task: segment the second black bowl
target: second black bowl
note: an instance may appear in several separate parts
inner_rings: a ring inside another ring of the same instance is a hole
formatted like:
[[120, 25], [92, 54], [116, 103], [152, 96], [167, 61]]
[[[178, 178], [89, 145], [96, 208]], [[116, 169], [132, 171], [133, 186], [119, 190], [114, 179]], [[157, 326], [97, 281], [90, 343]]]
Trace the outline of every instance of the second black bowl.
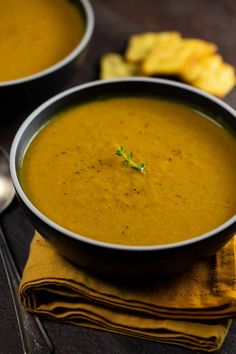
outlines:
[[[35, 107], [57, 92], [61, 91], [63, 86], [71, 79], [76, 72], [87, 51], [92, 35], [94, 27], [94, 14], [91, 6], [89, 0], [77, 0], [72, 2], [78, 9], [84, 19], [85, 27], [83, 37], [75, 48], [63, 59], [59, 61], [54, 65], [35, 74], [14, 80], [1, 82], [0, 83], [1, 118], [4, 119], [11, 117], [12, 113], [16, 111], [24, 110], [24, 107]], [[58, 42], [62, 39], [58, 38]]]

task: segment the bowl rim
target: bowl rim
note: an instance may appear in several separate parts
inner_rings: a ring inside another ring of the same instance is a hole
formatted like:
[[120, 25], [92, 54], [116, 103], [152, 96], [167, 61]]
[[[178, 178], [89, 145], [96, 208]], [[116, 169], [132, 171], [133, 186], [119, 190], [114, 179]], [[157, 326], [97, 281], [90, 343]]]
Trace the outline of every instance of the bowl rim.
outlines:
[[92, 36], [94, 28], [95, 22], [95, 18], [93, 9], [91, 5], [90, 0], [75, 0], [80, 3], [85, 13], [85, 29], [82, 38], [74, 49], [67, 55], [63, 58], [54, 64], [34, 74], [22, 77], [12, 80], [0, 81], [0, 88], [3, 88], [16, 85], [23, 84], [29, 82], [33, 80], [39, 79], [60, 69], [65, 66], [72, 61], [85, 49], [89, 42]]
[[[32, 112], [21, 125], [16, 134], [11, 147], [10, 156], [10, 170], [13, 183], [17, 193], [20, 198], [31, 212], [37, 216], [40, 220], [48, 225], [53, 229], [74, 239], [98, 247], [109, 249], [114, 249], [122, 251], [160, 251], [180, 248], [181, 247], [190, 245], [214, 236], [236, 223], [236, 214], [222, 224], [206, 233], [186, 240], [160, 245], [147, 245], [139, 246], [114, 244], [96, 240], [73, 232], [59, 225], [51, 220], [36, 208], [26, 195], [20, 183], [16, 168], [16, 158], [18, 146], [22, 135], [30, 123], [45, 109], [51, 105], [65, 97], [78, 91], [85, 90], [88, 88], [96, 86], [102, 86], [116, 83], [129, 82], [142, 82], [166, 85], [166, 86], [170, 86], [199, 95], [215, 103], [232, 115], [236, 120], [236, 111], [223, 101], [201, 90], [185, 84], [165, 79], [137, 77], [128, 77], [130, 78], [125, 78], [106, 80], [100, 80], [94, 81], [73, 87], [58, 94], [47, 100]], [[31, 138], [32, 140], [34, 133]]]

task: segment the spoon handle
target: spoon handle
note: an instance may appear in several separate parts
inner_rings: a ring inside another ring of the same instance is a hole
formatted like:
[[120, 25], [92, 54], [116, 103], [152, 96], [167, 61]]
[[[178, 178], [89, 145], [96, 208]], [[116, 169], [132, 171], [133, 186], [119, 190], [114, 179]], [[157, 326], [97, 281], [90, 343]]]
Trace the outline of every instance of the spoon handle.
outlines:
[[20, 300], [20, 297], [18, 292], [20, 277], [7, 244], [2, 227], [0, 226], [0, 252], [10, 288], [15, 310], [20, 333], [23, 347], [24, 354], [49, 354], [53, 352], [53, 347], [44, 329], [42, 324], [38, 318], [26, 312]]

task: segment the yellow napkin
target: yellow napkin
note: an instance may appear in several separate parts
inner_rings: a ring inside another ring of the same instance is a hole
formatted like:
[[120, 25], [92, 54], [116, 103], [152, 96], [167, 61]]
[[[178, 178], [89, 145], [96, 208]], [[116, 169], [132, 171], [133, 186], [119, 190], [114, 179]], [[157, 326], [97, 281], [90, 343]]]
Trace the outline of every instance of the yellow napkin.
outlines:
[[45, 315], [53, 319], [78, 325], [120, 333], [162, 342], [181, 345], [196, 350], [214, 351], [220, 348], [225, 338], [231, 322], [230, 318], [236, 315], [235, 240], [233, 239], [221, 250], [216, 255], [194, 265], [192, 269], [168, 279], [160, 279], [147, 283], [124, 283], [99, 277], [75, 266], [59, 255], [51, 245], [37, 233], [32, 242], [28, 261], [25, 268], [20, 286], [20, 293], [22, 301], [28, 311]]

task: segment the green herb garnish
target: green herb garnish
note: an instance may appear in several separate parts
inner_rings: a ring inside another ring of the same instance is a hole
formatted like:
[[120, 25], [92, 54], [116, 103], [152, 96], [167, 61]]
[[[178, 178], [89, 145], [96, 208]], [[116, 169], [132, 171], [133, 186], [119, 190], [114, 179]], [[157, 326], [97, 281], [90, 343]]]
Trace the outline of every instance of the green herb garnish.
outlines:
[[133, 152], [127, 152], [123, 146], [120, 146], [116, 151], [116, 155], [123, 157], [125, 160], [122, 162], [127, 165], [128, 165], [133, 169], [141, 172], [143, 171], [145, 167], [144, 163], [138, 163], [134, 162], [133, 158], [134, 156]]

